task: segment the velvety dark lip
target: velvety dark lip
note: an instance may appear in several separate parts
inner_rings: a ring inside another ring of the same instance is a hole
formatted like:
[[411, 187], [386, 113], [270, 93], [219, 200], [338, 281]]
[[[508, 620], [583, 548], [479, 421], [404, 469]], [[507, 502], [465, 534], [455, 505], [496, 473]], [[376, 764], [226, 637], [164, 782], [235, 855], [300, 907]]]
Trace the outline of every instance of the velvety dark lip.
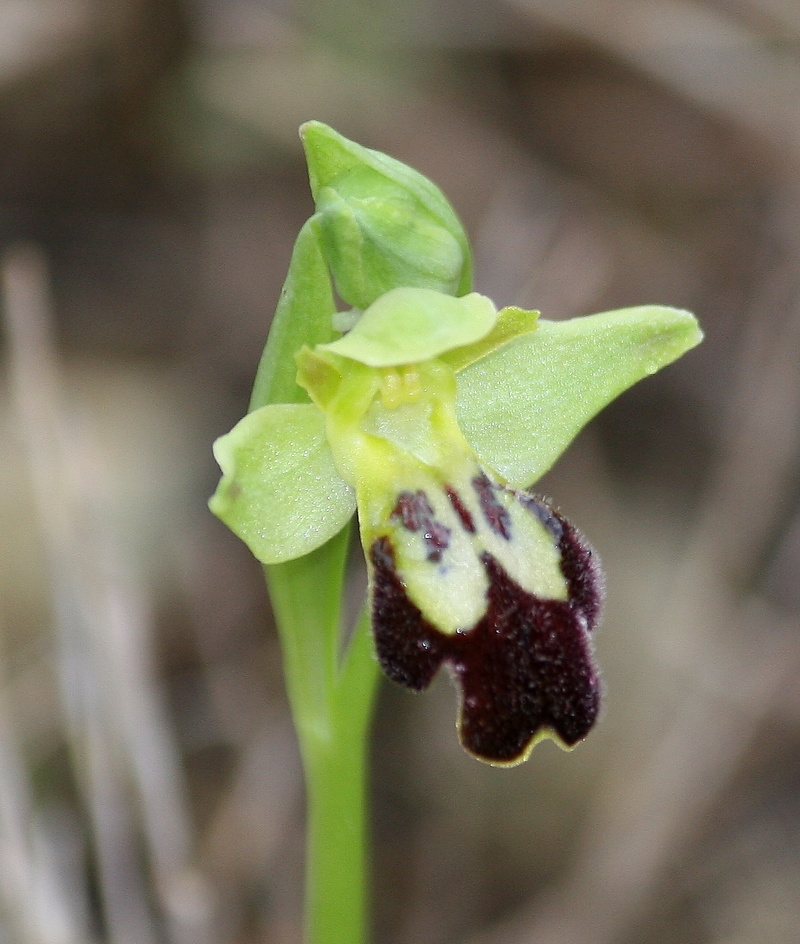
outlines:
[[373, 621], [378, 657], [388, 677], [417, 692], [427, 687], [442, 664], [447, 664], [461, 691], [459, 731], [463, 746], [475, 756], [493, 763], [512, 763], [524, 756], [531, 741], [544, 731], [554, 733], [562, 743], [570, 747], [586, 736], [598, 716], [601, 685], [593, 661], [589, 634], [599, 616], [602, 600], [602, 583], [597, 559], [578, 531], [542, 500], [530, 498], [531, 509], [557, 538], [562, 572], [568, 585], [568, 600], [541, 599], [523, 589], [488, 551], [479, 556], [489, 581], [485, 613], [472, 628], [451, 635], [440, 632], [409, 598], [396, 566], [394, 547], [389, 536], [378, 537], [370, 549]]

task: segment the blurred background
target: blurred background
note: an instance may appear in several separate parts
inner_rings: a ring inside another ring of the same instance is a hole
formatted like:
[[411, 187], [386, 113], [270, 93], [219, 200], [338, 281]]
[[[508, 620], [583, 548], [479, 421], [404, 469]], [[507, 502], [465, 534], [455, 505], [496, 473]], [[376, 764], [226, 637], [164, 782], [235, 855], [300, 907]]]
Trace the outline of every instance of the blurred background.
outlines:
[[312, 208], [296, 126], [311, 117], [412, 164], [441, 185], [464, 220], [476, 251], [476, 287], [502, 303], [536, 307], [552, 320], [650, 301], [694, 309], [708, 336], [701, 348], [623, 396], [582, 434], [541, 486], [601, 550], [608, 576], [608, 611], [597, 644], [607, 692], [602, 725], [571, 755], [546, 742], [519, 769], [494, 771], [468, 758], [456, 743], [454, 694], [446, 677], [420, 697], [384, 683], [376, 722], [373, 784], [375, 942], [386, 944], [792, 944], [800, 939], [800, 146], [800, 6], [793, 0], [34, 0], [0, 0], [0, 242], [4, 291], [0, 371], [0, 942], [11, 944], [296, 944], [300, 937], [304, 797], [275, 634], [258, 565], [205, 508], [218, 476], [209, 445], [241, 417], [295, 235]]

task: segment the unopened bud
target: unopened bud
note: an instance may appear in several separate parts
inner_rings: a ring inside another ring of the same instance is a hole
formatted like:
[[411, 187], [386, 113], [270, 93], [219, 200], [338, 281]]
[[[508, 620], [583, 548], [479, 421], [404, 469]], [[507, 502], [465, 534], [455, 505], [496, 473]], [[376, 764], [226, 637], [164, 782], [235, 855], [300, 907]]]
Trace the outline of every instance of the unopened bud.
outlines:
[[422, 175], [398, 161], [350, 141], [320, 122], [307, 122], [301, 129], [324, 252], [340, 297], [355, 308], [364, 309], [389, 290], [400, 287], [427, 288], [452, 295], [466, 294], [471, 288], [471, 257], [467, 238], [457, 216], [439, 189]]

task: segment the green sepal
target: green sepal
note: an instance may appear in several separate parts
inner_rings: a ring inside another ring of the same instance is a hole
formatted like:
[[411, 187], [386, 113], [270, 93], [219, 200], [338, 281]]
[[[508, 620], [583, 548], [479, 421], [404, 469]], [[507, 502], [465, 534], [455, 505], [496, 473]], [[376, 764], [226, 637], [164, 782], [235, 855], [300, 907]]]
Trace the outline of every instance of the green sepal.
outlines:
[[418, 172], [392, 158], [352, 142], [320, 122], [312, 121], [300, 127], [325, 254], [340, 296], [348, 305], [364, 309], [387, 291], [400, 286], [424, 287], [459, 296], [471, 289], [472, 271], [471, 254], [466, 234], [450, 204], [438, 188]]
[[324, 415], [312, 404], [279, 404], [260, 408], [244, 417], [233, 429], [214, 443], [214, 455], [224, 474], [208, 506], [232, 531], [246, 543], [256, 558], [266, 564], [275, 564], [308, 554], [338, 533], [353, 515], [356, 506], [353, 490], [343, 481], [334, 464], [326, 436]]
[[539, 320], [537, 329], [464, 368], [457, 376], [457, 416], [465, 436], [482, 461], [519, 487], [528, 487], [547, 472], [584, 425], [617, 396], [638, 381], [664, 367], [700, 342], [702, 334], [695, 318], [687, 311], [657, 306], [642, 306], [559, 322]]
[[451, 349], [474, 344], [491, 332], [498, 316], [494, 303], [484, 296], [474, 293], [458, 298], [436, 291], [420, 288], [397, 288], [383, 295], [366, 310], [350, 332], [321, 348], [372, 367], [390, 367], [430, 360]]

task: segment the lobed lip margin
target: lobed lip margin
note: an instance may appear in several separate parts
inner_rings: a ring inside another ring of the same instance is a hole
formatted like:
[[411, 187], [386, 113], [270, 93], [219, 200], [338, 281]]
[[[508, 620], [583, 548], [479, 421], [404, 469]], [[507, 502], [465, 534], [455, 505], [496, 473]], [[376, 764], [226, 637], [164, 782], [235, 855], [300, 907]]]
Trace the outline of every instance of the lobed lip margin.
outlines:
[[525, 505], [544, 522], [558, 542], [561, 569], [568, 586], [568, 600], [541, 599], [520, 587], [490, 552], [480, 556], [489, 581], [484, 615], [468, 630], [450, 635], [439, 631], [409, 598], [396, 564], [394, 547], [388, 535], [376, 538], [368, 551], [372, 572], [372, 612], [378, 658], [385, 673], [396, 682], [418, 692], [426, 689], [443, 663], [447, 665], [461, 692], [458, 732], [464, 749], [478, 758], [492, 764], [511, 765], [524, 760], [536, 739], [550, 735], [569, 748], [584, 738], [595, 723], [600, 707], [600, 680], [593, 662], [590, 634], [600, 615], [603, 591], [598, 559], [580, 533], [544, 500], [525, 495]]

